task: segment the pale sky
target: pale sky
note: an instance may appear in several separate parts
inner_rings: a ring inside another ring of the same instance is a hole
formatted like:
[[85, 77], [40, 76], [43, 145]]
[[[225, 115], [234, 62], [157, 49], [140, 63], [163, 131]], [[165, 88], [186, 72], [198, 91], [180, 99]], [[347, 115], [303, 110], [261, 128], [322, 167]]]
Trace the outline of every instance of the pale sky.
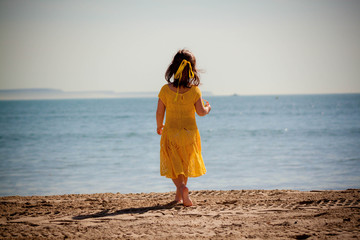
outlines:
[[68, 91], [88, 91], [107, 90], [119, 92], [157, 92], [165, 82], [164, 73], [178, 49], [187, 48], [195, 54], [199, 68], [205, 71], [201, 76], [201, 89], [219, 95], [224, 95], [236, 93], [241, 95], [264, 94], [354, 93], [360, 93], [360, 1], [336, 0], [217, 0], [182, 1], [160, 0], [112, 0], [97, 1], [85, 0], [0, 0], [0, 89], [29, 88], [53, 88]]

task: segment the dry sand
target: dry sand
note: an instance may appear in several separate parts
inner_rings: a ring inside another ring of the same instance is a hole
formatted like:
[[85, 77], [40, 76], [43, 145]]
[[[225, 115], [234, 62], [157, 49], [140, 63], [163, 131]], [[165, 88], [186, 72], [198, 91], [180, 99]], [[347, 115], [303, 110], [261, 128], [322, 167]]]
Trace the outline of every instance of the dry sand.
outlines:
[[184, 207], [178, 204], [169, 204], [173, 199], [175, 193], [123, 194], [103, 193], [105, 194], [16, 197], [0, 197], [0, 238], [7, 239], [150, 239], [243, 239], [247, 238], [256, 239], [360, 239], [360, 190], [330, 191], [317, 191], [305, 192], [286, 190], [246, 190], [244, 191], [191, 191], [191, 197], [196, 205], [192, 207]]

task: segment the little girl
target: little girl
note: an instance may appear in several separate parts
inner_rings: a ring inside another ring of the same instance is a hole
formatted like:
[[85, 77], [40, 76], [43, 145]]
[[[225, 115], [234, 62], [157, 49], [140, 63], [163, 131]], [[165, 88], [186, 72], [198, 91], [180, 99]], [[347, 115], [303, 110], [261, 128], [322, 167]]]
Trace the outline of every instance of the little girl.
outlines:
[[[211, 108], [210, 103], [203, 104], [200, 88], [196, 87], [200, 84], [195, 57], [189, 50], [179, 50], [165, 73], [165, 79], [169, 82], [160, 89], [158, 104], [156, 115], [157, 127], [157, 133], [161, 135], [160, 148], [160, 171], [161, 175], [171, 178], [176, 187], [176, 191], [175, 202], [182, 202], [184, 206], [192, 206], [193, 204], [189, 196], [189, 191], [187, 187], [187, 183], [188, 177], [198, 177], [206, 173], [206, 169], [202, 157], [200, 135], [196, 124], [195, 115], [195, 111], [200, 116], [204, 116], [210, 112]], [[165, 112], [166, 110], [166, 115], [165, 126], [163, 123]]]

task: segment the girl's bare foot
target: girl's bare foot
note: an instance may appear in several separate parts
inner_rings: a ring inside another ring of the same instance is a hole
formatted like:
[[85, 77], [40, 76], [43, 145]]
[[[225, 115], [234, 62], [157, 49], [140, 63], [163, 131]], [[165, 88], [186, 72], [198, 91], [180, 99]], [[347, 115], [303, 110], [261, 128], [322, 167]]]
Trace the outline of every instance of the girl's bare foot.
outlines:
[[193, 204], [189, 196], [189, 191], [187, 187], [185, 186], [180, 190], [182, 191], [181, 194], [182, 192], [183, 205], [187, 207], [192, 206]]

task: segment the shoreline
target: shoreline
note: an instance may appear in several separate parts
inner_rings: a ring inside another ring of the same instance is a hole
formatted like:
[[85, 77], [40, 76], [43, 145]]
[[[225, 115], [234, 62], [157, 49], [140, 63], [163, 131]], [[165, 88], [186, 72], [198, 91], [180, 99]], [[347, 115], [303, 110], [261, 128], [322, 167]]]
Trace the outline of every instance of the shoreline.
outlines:
[[347, 190], [320, 190], [308, 191], [286, 190], [269, 190], [189, 191], [195, 206], [189, 207], [172, 203], [175, 192], [157, 193], [130, 193], [126, 194], [116, 193], [76, 194], [44, 196], [10, 196], [0, 197], [0, 239], [57, 239], [61, 238], [80, 239], [171, 239], [179, 238], [188, 239], [243, 239], [247, 238], [264, 239], [319, 239], [360, 238], [360, 189], [349, 189]]
[[[113, 192], [104, 192], [82, 193], [62, 193], [56, 194], [22, 195], [0, 195], [0, 200], [6, 198], [41, 198], [58, 197], [77, 196], [106, 195], [108, 194], [113, 195], [139, 195], [158, 194], [162, 195], [163, 194], [174, 194], [175, 196], [175, 191], [172, 191], [162, 192], [163, 191], [155, 192]], [[355, 191], [359, 191], [360, 193], [360, 188], [355, 188], [349, 187], [351, 188], [321, 189], [322, 188], [309, 190], [297, 189], [278, 188], [272, 189], [263, 188], [253, 189], [232, 189], [222, 190], [214, 189], [192, 190], [190, 188], [189, 192], [228, 192], [237, 192], [258, 191], [262, 191], [266, 192], [270, 191], [291, 192], [302, 192], [306, 193], [313, 192], [332, 192]]]

